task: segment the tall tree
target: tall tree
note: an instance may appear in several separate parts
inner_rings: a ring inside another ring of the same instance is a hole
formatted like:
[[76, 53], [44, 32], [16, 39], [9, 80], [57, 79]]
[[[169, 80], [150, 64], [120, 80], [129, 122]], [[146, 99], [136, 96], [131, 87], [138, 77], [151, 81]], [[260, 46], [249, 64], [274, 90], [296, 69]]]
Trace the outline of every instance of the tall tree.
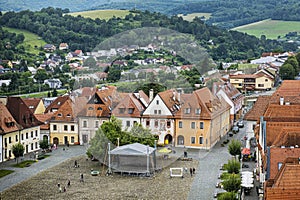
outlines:
[[241, 142], [237, 140], [232, 140], [228, 146], [228, 150], [231, 155], [236, 157], [236, 156], [241, 154]]
[[16, 159], [16, 160], [18, 164], [18, 158], [21, 156], [23, 156], [25, 150], [24, 146], [20, 143], [16, 143], [18, 144], [14, 144], [12, 147], [12, 151]]
[[294, 67], [290, 64], [285, 64], [281, 66], [280, 69], [279, 74], [282, 80], [293, 80], [296, 74]]

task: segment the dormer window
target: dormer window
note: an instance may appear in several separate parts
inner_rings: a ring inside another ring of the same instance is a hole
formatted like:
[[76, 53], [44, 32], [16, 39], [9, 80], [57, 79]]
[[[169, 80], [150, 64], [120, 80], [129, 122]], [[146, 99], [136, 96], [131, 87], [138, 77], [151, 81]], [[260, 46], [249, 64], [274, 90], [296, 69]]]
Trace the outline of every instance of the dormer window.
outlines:
[[62, 114], [60, 113], [56, 116], [61, 117], [62, 117]]
[[88, 110], [93, 110], [93, 107], [89, 107]]
[[128, 110], [128, 114], [132, 114], [134, 110], [134, 108], [129, 108]]
[[62, 102], [58, 102], [57, 105], [60, 105], [61, 103]]
[[71, 117], [71, 115], [69, 114], [67, 114], [67, 117]]
[[30, 109], [34, 109], [34, 106], [30, 105], [29, 108]]
[[185, 108], [185, 112], [183, 113], [187, 114], [190, 114], [191, 110], [190, 108]]
[[125, 108], [119, 108], [119, 113], [121, 114], [125, 113]]
[[196, 108], [195, 110], [195, 114], [200, 115], [201, 111], [201, 109], [200, 108]]

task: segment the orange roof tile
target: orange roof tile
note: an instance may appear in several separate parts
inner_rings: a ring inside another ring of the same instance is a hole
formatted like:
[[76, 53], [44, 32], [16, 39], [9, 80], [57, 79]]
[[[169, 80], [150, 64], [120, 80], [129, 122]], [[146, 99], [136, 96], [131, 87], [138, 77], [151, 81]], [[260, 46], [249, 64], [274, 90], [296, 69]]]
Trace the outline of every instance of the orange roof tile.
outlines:
[[244, 119], [251, 121], [257, 121], [261, 118], [260, 117], [264, 115], [265, 110], [266, 110], [270, 100], [271, 96], [259, 96], [250, 111], [245, 114]]
[[46, 108], [45, 113], [52, 112], [54, 112], [58, 110], [62, 104], [70, 98], [67, 94], [66, 96], [60, 96], [58, 97]]
[[5, 105], [1, 102], [0, 103], [0, 134], [3, 135], [12, 132], [20, 130], [21, 127], [18, 125], [16, 121], [11, 114]]

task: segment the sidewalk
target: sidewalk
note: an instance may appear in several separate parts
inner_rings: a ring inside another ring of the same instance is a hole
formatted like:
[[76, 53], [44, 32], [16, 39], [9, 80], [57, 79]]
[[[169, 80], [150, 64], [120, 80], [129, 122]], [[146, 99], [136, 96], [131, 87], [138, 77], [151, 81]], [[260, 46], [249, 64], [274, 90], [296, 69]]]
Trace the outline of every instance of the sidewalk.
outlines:
[[[13, 170], [14, 172], [8, 175], [1, 178], [0, 179], [0, 192], [2, 192], [18, 183], [19, 183], [35, 175], [40, 172], [59, 164], [73, 157], [84, 155], [86, 151], [86, 147], [84, 146], [70, 146], [67, 150], [63, 150], [64, 146], [60, 146], [59, 148], [47, 154], [52, 155], [50, 156], [33, 164], [29, 167], [21, 168], [16, 168], [11, 166], [16, 163], [15, 159], [1, 163], [0, 164], [0, 169], [2, 169]], [[30, 155], [26, 155], [24, 159], [25, 160], [30, 160]], [[18, 161], [21, 162], [21, 160]]]

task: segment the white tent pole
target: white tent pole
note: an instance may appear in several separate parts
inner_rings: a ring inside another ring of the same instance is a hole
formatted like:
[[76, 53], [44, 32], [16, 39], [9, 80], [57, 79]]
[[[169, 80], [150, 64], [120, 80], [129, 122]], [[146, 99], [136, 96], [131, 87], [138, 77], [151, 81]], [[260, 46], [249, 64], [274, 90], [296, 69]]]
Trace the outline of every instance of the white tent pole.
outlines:
[[149, 173], [149, 145], [147, 145], [147, 173]]
[[110, 143], [108, 143], [108, 173], [111, 174], [111, 156], [110, 147]]

